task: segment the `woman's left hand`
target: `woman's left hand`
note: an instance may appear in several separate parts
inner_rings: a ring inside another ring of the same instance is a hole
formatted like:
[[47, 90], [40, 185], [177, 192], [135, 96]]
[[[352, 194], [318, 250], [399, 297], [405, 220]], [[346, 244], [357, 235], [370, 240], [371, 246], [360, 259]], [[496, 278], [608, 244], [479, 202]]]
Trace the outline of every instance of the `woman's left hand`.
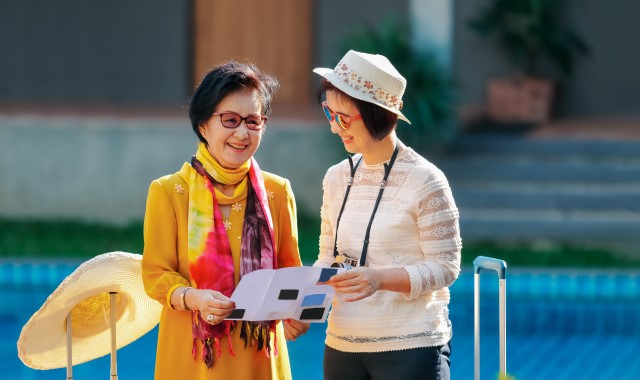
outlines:
[[309, 328], [311, 324], [302, 322], [292, 319], [287, 319], [283, 321], [284, 328], [285, 338], [290, 341], [295, 341], [299, 337], [305, 334]]
[[380, 289], [381, 283], [378, 271], [374, 269], [366, 267], [357, 267], [332, 276], [327, 283], [333, 287], [337, 293], [342, 293], [348, 296], [343, 300], [349, 302], [361, 300], [372, 295]]

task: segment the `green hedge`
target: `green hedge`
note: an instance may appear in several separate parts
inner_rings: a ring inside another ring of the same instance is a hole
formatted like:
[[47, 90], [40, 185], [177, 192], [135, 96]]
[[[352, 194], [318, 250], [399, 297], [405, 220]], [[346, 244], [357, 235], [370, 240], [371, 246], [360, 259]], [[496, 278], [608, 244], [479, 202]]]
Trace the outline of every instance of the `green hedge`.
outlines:
[[[138, 222], [123, 226], [117, 226], [76, 221], [19, 220], [0, 218], [0, 257], [9, 258], [90, 258], [102, 253], [113, 251], [123, 251], [135, 253], [143, 253], [142, 223]], [[538, 246], [528, 243], [478, 242], [465, 242], [462, 254], [462, 265], [470, 266], [474, 258], [480, 255], [504, 259], [510, 267], [526, 266], [532, 267], [640, 268], [640, 258], [631, 256], [617, 255], [609, 250], [561, 245]], [[299, 246], [303, 262], [309, 266], [317, 258], [320, 227], [319, 216], [300, 214], [298, 218], [299, 232]]]
[[124, 226], [116, 226], [94, 223], [64, 220], [57, 221], [49, 220], [20, 220], [0, 218], [0, 257], [32, 258], [39, 257], [66, 258], [90, 258], [102, 253], [113, 251], [122, 251], [134, 253], [142, 253], [143, 243], [142, 222], [134, 223]]

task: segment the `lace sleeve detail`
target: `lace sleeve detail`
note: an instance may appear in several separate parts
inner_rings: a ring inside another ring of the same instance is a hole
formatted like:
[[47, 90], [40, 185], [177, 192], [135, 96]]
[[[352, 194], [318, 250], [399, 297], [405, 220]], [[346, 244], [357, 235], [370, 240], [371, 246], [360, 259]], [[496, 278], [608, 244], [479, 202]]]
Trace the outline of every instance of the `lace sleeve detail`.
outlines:
[[334, 234], [334, 226], [332, 223], [332, 219], [330, 216], [330, 211], [331, 191], [335, 191], [335, 187], [337, 186], [337, 180], [335, 179], [331, 180], [328, 172], [323, 181], [323, 200], [320, 212], [321, 218], [319, 245], [319, 254], [317, 259], [313, 266], [328, 267], [332, 264], [334, 260], [333, 256]]
[[409, 275], [411, 283], [411, 292], [406, 299], [414, 299], [423, 294], [450, 286], [457, 278], [460, 272], [461, 242], [459, 227], [459, 215], [449, 185], [441, 173], [442, 178], [435, 177], [435, 181], [423, 185], [422, 196], [418, 197], [416, 209], [416, 218], [420, 235], [420, 247], [424, 257], [424, 262], [404, 267]]

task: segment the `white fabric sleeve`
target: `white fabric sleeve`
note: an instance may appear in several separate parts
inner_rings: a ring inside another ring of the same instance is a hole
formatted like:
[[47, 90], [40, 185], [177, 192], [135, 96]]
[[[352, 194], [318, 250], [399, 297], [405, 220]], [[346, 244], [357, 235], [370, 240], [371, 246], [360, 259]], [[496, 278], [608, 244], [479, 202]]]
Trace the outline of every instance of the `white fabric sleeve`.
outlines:
[[403, 267], [409, 275], [411, 286], [410, 295], [404, 295], [405, 299], [412, 300], [422, 295], [451, 285], [458, 277], [460, 270], [461, 249], [462, 247], [459, 228], [459, 214], [447, 181], [441, 171], [425, 181], [417, 191], [416, 203], [411, 207], [415, 210], [420, 238], [420, 248], [424, 257], [424, 262]]
[[319, 267], [330, 267], [334, 261], [333, 252], [333, 248], [335, 240], [334, 227], [330, 215], [330, 209], [331, 195], [337, 185], [339, 181], [335, 176], [332, 178], [331, 174], [338, 174], [338, 171], [333, 171], [330, 169], [325, 175], [323, 182], [323, 200], [320, 212], [321, 219], [321, 223], [319, 243], [319, 253], [317, 261], [312, 266]]

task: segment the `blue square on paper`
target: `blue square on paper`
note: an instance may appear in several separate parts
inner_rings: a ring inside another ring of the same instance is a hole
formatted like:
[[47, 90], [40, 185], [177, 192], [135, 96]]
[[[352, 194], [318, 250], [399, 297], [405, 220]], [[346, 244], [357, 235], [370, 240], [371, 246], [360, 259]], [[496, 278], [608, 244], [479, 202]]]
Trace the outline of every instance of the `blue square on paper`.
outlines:
[[322, 269], [318, 282], [324, 282], [328, 281], [331, 277], [337, 273], [337, 268], [322, 268]]
[[326, 294], [312, 294], [305, 296], [302, 302], [301, 306], [305, 307], [308, 306], [313, 306], [322, 305], [325, 299]]

